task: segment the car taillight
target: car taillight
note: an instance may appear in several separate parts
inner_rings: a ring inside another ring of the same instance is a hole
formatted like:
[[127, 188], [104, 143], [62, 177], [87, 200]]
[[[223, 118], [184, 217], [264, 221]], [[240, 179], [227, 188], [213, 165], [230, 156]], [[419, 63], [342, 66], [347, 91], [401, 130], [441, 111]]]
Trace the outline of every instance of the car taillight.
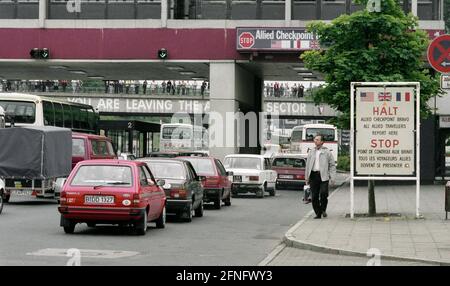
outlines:
[[259, 176], [249, 176], [249, 180], [252, 181], [259, 181]]
[[60, 204], [63, 205], [67, 204], [67, 195], [65, 191], [62, 191], [60, 194]]
[[185, 189], [174, 189], [176, 190], [171, 190], [170, 195], [171, 198], [176, 198], [185, 199], [187, 197], [187, 193]]
[[133, 204], [135, 205], [139, 205], [141, 201], [141, 199], [140, 194], [133, 194]]
[[304, 175], [296, 175], [296, 179], [304, 179], [305, 178]]

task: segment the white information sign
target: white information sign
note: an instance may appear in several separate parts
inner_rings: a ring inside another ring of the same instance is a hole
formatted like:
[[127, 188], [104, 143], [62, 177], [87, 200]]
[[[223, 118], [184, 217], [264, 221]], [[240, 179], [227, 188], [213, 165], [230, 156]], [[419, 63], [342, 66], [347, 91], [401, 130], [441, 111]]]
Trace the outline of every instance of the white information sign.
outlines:
[[356, 87], [355, 101], [356, 105], [355, 112], [356, 129], [355, 138], [355, 176], [381, 175], [384, 176], [415, 176], [415, 91], [413, 87]]
[[374, 180], [391, 181], [416, 181], [416, 217], [420, 219], [420, 82], [352, 82], [350, 89], [350, 137], [350, 218], [354, 218], [355, 205], [354, 198], [354, 181]]
[[441, 88], [444, 89], [450, 89], [450, 75], [441, 75]]

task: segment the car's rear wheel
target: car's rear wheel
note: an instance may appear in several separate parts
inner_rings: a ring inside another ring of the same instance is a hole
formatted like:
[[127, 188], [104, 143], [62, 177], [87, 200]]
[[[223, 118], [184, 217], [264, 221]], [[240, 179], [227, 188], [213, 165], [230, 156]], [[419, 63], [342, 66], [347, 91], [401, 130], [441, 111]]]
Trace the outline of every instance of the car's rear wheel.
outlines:
[[166, 220], [166, 207], [164, 206], [160, 216], [156, 221], [156, 227], [159, 228], [165, 228]]
[[148, 217], [147, 212], [145, 212], [139, 222], [136, 223], [134, 227], [137, 235], [145, 235], [147, 230]]
[[68, 234], [73, 234], [75, 229], [76, 223], [70, 220], [65, 218], [61, 215], [61, 219], [63, 228], [65, 233]]
[[274, 187], [273, 189], [270, 189], [269, 192], [270, 196], [275, 196], [276, 192]]
[[4, 203], [8, 203], [10, 199], [10, 194], [3, 194], [3, 201]]
[[191, 222], [192, 220], [192, 203], [190, 203], [188, 207], [188, 210], [185, 212], [184, 217], [185, 215], [184, 221], [187, 222]]
[[257, 191], [256, 196], [259, 198], [264, 198], [264, 194], [266, 190], [265, 191], [265, 187], [266, 186], [262, 187]]
[[231, 206], [231, 194], [230, 192], [228, 196], [224, 201], [225, 206]]
[[195, 216], [198, 217], [202, 217], [204, 212], [203, 201], [201, 201], [200, 205], [198, 207], [195, 211]]
[[217, 209], [221, 209], [221, 196], [222, 198], [221, 192], [218, 197], [215, 201], [214, 204], [214, 208]]

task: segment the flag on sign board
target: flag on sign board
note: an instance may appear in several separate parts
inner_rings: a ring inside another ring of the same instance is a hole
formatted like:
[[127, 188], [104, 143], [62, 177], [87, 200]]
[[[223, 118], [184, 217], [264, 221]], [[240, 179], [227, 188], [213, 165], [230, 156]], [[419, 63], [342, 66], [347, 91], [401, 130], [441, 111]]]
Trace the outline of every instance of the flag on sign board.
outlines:
[[405, 94], [405, 101], [408, 102], [410, 101], [410, 94], [411, 93], [407, 92]]
[[373, 102], [374, 100], [374, 92], [361, 92], [360, 95], [361, 101], [364, 102]]
[[378, 95], [378, 100], [381, 101], [390, 101], [392, 100], [392, 96], [390, 92], [380, 92]]

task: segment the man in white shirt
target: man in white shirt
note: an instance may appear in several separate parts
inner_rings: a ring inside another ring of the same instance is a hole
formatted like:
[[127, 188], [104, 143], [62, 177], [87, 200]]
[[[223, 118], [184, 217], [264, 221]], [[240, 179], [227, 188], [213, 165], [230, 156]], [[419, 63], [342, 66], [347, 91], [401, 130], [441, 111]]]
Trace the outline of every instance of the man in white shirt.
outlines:
[[323, 146], [323, 135], [317, 134], [314, 138], [315, 148], [311, 149], [308, 154], [305, 174], [306, 184], [310, 185], [313, 208], [316, 214], [315, 219], [320, 219], [322, 216], [327, 217], [326, 209], [328, 202], [328, 192], [329, 183], [334, 186], [334, 180], [336, 173], [335, 160], [330, 150]]

